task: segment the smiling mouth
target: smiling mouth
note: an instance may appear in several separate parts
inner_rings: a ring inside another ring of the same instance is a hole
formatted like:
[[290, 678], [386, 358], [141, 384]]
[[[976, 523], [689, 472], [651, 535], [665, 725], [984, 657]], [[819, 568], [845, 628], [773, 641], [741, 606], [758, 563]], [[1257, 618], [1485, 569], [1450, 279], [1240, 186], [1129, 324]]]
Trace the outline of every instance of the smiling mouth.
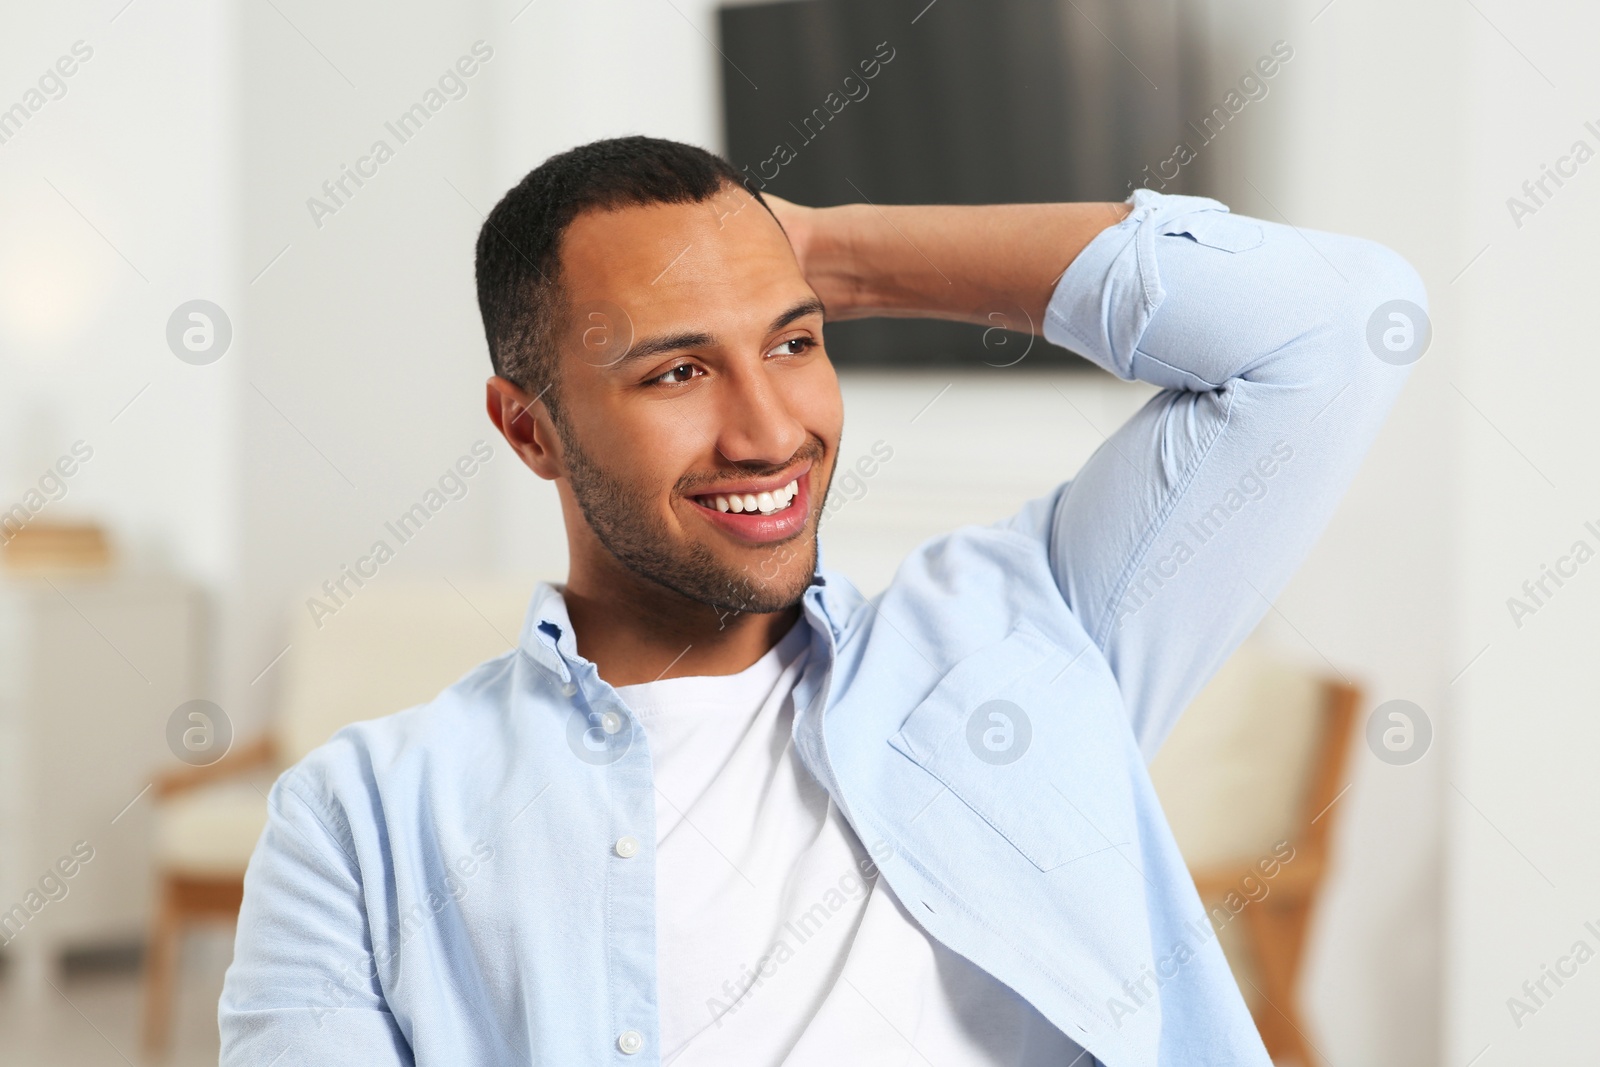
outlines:
[[691, 497], [695, 503], [707, 509], [725, 513], [755, 513], [763, 515], [774, 515], [789, 509], [799, 494], [798, 477], [787, 484], [776, 489], [755, 493], [724, 493], [708, 494]]

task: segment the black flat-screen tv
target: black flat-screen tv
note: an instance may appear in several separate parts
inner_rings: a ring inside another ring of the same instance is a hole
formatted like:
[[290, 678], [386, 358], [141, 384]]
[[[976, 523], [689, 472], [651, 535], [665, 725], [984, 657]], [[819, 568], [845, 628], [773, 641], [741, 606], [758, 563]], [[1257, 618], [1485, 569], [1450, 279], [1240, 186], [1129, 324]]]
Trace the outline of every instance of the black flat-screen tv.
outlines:
[[[800, 203], [822, 206], [852, 202], [973, 204], [1125, 199], [1150, 165], [1167, 158], [1182, 135], [1186, 98], [1195, 75], [1179, 2], [1130, 4], [1117, 0], [782, 0], [723, 6], [718, 14], [725, 153], [752, 185]], [[833, 323], [826, 328], [827, 351], [838, 366], [961, 367], [1085, 365], [1061, 349], [982, 326], [930, 320], [875, 319]], [[1183, 193], [1194, 175], [1192, 167], [1163, 190]], [[1021, 324], [1000, 311], [995, 326]]]

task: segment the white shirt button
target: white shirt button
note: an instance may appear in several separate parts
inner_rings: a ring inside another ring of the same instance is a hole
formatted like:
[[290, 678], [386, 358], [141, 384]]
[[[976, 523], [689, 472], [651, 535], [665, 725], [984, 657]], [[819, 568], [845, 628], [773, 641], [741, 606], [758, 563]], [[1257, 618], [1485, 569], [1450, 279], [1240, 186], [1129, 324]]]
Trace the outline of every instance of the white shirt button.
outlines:
[[630, 1029], [623, 1032], [619, 1035], [617, 1043], [620, 1050], [626, 1054], [633, 1054], [638, 1052], [643, 1048], [644, 1040], [642, 1034], [635, 1030]]
[[631, 858], [639, 852], [639, 843], [635, 837], [624, 835], [616, 841], [614, 848], [617, 855], [622, 858]]
[[570, 697], [574, 695], [577, 691], [577, 686], [571, 682], [562, 683], [561, 689], [563, 694]]

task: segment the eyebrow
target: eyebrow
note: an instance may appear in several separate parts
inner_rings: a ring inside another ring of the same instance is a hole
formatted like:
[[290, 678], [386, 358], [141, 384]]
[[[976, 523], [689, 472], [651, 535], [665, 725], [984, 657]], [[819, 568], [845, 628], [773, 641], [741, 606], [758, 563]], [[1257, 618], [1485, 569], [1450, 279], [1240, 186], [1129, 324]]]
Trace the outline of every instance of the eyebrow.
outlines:
[[[681, 349], [710, 347], [717, 342], [712, 334], [702, 331], [686, 331], [677, 333], [661, 335], [636, 342], [612, 365], [612, 369], [621, 369], [661, 354]], [[812, 314], [825, 313], [825, 308], [819, 299], [812, 298], [797, 303], [778, 315], [768, 327], [767, 333], [775, 333], [799, 319]]]

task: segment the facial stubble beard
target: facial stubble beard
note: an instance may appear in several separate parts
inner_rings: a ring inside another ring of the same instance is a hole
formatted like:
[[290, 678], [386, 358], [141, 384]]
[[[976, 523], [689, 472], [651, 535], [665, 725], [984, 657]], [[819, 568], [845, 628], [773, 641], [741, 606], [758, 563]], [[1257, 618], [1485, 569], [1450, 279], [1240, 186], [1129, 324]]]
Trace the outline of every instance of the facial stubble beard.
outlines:
[[[720, 561], [703, 543], [690, 541], [679, 550], [666, 527], [654, 514], [652, 498], [633, 490], [585, 452], [563, 420], [556, 420], [566, 462], [569, 485], [584, 517], [603, 547], [629, 571], [691, 600], [709, 606], [722, 617], [743, 612], [763, 614], [784, 610], [801, 601], [817, 565], [817, 531], [773, 546], [773, 558], [803, 553], [805, 565], [801, 571], [780, 567], [775, 578], [786, 579], [791, 573], [797, 577], [785, 587], [746, 568], [735, 569]], [[811, 485], [818, 485], [814, 476], [822, 456], [820, 442], [812, 438], [817, 447]]]

